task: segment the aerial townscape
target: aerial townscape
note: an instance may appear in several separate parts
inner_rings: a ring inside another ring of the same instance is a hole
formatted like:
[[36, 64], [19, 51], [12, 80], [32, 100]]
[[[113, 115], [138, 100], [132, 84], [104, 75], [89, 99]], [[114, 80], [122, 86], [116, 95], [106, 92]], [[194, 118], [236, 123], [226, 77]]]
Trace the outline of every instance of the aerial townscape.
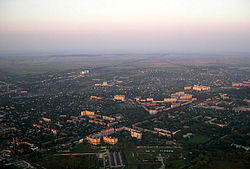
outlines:
[[0, 169], [250, 169], [250, 0], [21, 0], [0, 0]]
[[[221, 168], [221, 166], [231, 166], [235, 168], [247, 168], [250, 164], [249, 158], [250, 136], [250, 86], [249, 59], [233, 57], [224, 64], [225, 60], [205, 57], [195, 61], [196, 55], [190, 58], [185, 58], [183, 54], [124, 54], [117, 57], [103, 55], [93, 56], [93, 60], [85, 61], [88, 56], [77, 56], [83, 61], [71, 61], [70, 68], [60, 67], [63, 61], [71, 58], [71, 56], [56, 57], [57, 62], [46, 65], [49, 71], [39, 70], [35, 68], [29, 57], [22, 57], [28, 63], [21, 73], [7, 66], [1, 69], [0, 94], [0, 118], [1, 152], [0, 156], [2, 165], [19, 168], [72, 168], [202, 168]], [[1, 57], [2, 62], [7, 62], [10, 58]], [[112, 61], [99, 61], [103, 57]], [[12, 58], [17, 66], [19, 61]], [[40, 64], [47, 61], [39, 60]], [[123, 60], [116, 57], [128, 58]], [[133, 56], [137, 55], [136, 61]]]

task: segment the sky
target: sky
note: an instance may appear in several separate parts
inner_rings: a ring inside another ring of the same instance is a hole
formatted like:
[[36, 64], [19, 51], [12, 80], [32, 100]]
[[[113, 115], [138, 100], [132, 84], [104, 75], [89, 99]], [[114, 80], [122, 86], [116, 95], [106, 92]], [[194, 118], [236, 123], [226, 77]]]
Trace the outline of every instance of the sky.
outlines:
[[193, 52], [250, 52], [250, 0], [0, 0], [0, 52], [70, 52], [74, 53], [85, 52]]

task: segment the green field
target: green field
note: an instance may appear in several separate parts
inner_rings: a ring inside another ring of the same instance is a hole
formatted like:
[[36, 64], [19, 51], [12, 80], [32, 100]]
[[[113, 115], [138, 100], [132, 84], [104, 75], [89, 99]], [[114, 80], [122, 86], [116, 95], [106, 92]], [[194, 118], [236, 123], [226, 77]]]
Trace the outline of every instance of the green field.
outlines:
[[134, 150], [130, 150], [126, 149], [127, 150], [124, 150], [125, 157], [127, 162], [126, 169], [134, 169], [141, 168], [150, 169], [159, 168], [161, 165], [161, 163], [155, 161], [155, 156], [152, 156], [154, 155], [148, 153], [144, 153], [140, 152], [135, 149]]
[[196, 135], [198, 136], [191, 137], [189, 141], [191, 144], [201, 144], [206, 142], [210, 140], [210, 137], [203, 135]]
[[[73, 156], [60, 156], [50, 155], [45, 158], [41, 159], [38, 164], [46, 168], [50, 169], [56, 168], [60, 169], [67, 168], [77, 168], [81, 169], [88, 168], [99, 168], [101, 163], [102, 162], [97, 160], [99, 159], [95, 156], [97, 155], [91, 155]], [[100, 164], [98, 163], [100, 162]]]
[[91, 147], [92, 146], [88, 144], [84, 142], [85, 143], [78, 144], [73, 147], [70, 152], [73, 153], [96, 153], [100, 151], [100, 149], [94, 149]]
[[95, 168], [99, 168], [103, 165], [103, 160], [97, 158], [97, 153], [101, 150], [99, 149], [95, 149], [86, 143], [81, 143], [83, 144], [78, 144], [71, 148], [71, 149], [68, 153], [67, 151], [50, 153], [48, 154], [44, 154], [39, 156], [35, 156], [31, 158], [30, 157], [27, 161], [31, 162], [31, 164], [38, 168], [42, 168], [44, 167], [48, 169], [54, 169], [52, 168], [62, 169], [67, 168], [78, 169]]

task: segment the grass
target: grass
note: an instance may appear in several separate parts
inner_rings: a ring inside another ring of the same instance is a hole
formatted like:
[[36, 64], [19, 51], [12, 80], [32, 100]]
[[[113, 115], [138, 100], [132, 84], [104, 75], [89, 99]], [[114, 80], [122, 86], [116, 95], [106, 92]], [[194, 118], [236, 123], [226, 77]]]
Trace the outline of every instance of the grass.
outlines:
[[189, 142], [192, 144], [201, 144], [206, 142], [210, 140], [210, 137], [209, 137], [205, 135], [197, 135], [195, 136], [190, 138]]
[[99, 168], [100, 165], [98, 160], [96, 156], [95, 155], [75, 156], [54, 156], [50, 155], [45, 158], [41, 159], [38, 164], [41, 166], [43, 166], [48, 169], [59, 168], [57, 169], [70, 168], [77, 168], [81, 169], [88, 168]]
[[86, 143], [80, 143], [82, 144], [78, 144], [74, 146], [70, 152], [71, 153], [91, 153], [94, 152], [92, 153], [99, 152], [99, 150], [97, 149], [92, 149], [90, 145]]
[[[124, 153], [126, 158], [127, 164], [125, 168], [128, 169], [135, 169], [140, 168], [147, 169], [160, 168], [161, 165], [160, 162], [152, 161], [143, 161], [143, 159], [155, 160], [154, 159], [155, 157], [156, 156], [148, 153], [142, 153], [142, 151], [134, 149], [132, 150], [127, 149], [123, 151], [125, 152]], [[134, 156], [132, 155], [134, 152]]]
[[166, 168], [170, 168], [177, 169], [181, 168], [181, 167], [189, 164], [190, 160], [191, 159], [182, 160], [184, 159], [181, 159], [177, 160], [169, 160], [166, 162], [167, 166]]
[[203, 168], [207, 169], [211, 168], [218, 169], [242, 169], [247, 168], [247, 165], [249, 168], [249, 164], [250, 163], [246, 164], [241, 161], [237, 161], [227, 160], [228, 159], [224, 160], [214, 159], [214, 160], [209, 163], [208, 163], [206, 167]]
[[5, 72], [3, 73], [9, 75], [14, 76], [30, 74], [39, 74], [43, 73], [60, 71], [77, 68], [80, 68], [80, 65], [67, 64], [53, 63], [39, 63], [33, 64], [35, 63], [25, 64], [19, 64], [3, 65], [5, 66], [1, 69]]
[[134, 153], [136, 152], [127, 149], [125, 151], [124, 149], [124, 154], [125, 154], [128, 165], [132, 165], [137, 163], [135, 156], [133, 157], [132, 153], [136, 154]]
[[99, 152], [99, 149], [94, 149], [89, 145], [86, 143], [81, 143], [83, 144], [78, 144], [73, 147], [70, 152], [55, 152], [34, 157], [30, 159], [29, 159], [32, 164], [33, 165], [38, 168], [42, 168], [44, 167], [48, 169], [58, 168], [59, 169], [70, 168], [75, 169], [96, 168], [100, 168], [103, 162], [102, 159], [98, 159], [96, 154], [91, 154], [71, 155], [61, 155], [59, 154], [64, 154], [85, 153], [95, 153]]

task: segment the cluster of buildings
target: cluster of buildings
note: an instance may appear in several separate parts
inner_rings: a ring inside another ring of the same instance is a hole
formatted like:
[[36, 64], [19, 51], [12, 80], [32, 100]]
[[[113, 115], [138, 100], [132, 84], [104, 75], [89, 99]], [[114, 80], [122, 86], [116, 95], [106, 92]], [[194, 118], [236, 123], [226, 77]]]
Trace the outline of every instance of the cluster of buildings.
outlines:
[[[106, 136], [103, 136], [102, 139], [104, 143], [105, 141], [105, 143], [113, 145], [117, 143], [118, 142], [118, 138]], [[93, 145], [99, 145], [101, 142], [101, 138], [99, 137], [95, 137], [87, 136], [86, 138], [89, 143]]]
[[105, 82], [101, 83], [95, 84], [95, 86], [111, 86], [113, 85], [109, 85], [108, 82], [103, 81]]
[[169, 99], [182, 102], [187, 101], [194, 100], [196, 99], [192, 98], [192, 94], [186, 94], [186, 93], [182, 91], [183, 92], [177, 92], [173, 94], [171, 94], [171, 98]]
[[79, 73], [82, 75], [89, 74], [89, 70], [84, 70]]
[[82, 77], [83, 77], [89, 74], [89, 70], [84, 70], [82, 71], [81, 71], [79, 76]]
[[[193, 98], [192, 94], [186, 94], [186, 93], [182, 91], [180, 92], [172, 93], [170, 98], [164, 98], [164, 100], [162, 101], [156, 101], [152, 98], [141, 99], [140, 97], [136, 97], [135, 100], [136, 98], [137, 103], [141, 104], [144, 109], [150, 113], [148, 114], [154, 115], [161, 111], [165, 110], [169, 110], [172, 108], [173, 108], [186, 105], [192, 102], [198, 100], [195, 98]], [[171, 103], [171, 106], [169, 107], [164, 106], [166, 105], [160, 105], [163, 103], [167, 103], [167, 102]]]
[[160, 136], [167, 136], [165, 137], [171, 138], [171, 132], [168, 130], [158, 128], [154, 128], [154, 131], [157, 131]]
[[[120, 101], [125, 101], [125, 95], [115, 95], [113, 99], [113, 100]], [[92, 96], [91, 95], [90, 100], [97, 99], [95, 100], [99, 100], [104, 99], [102, 97]]]
[[27, 91], [20, 91], [21, 94], [27, 94], [29, 92]]
[[232, 86], [235, 87], [246, 87], [250, 86], [250, 80], [246, 81], [244, 81], [240, 83], [236, 82], [232, 82]]
[[147, 129], [135, 126], [134, 127], [140, 131], [149, 132], [153, 134], [158, 134], [159, 136], [163, 136], [169, 138], [173, 137], [171, 136], [175, 134], [175, 132], [171, 133], [171, 131], [163, 129], [158, 128], [154, 128], [154, 130]]
[[192, 87], [193, 86], [188, 86], [184, 87], [184, 90], [192, 90], [190, 89], [197, 91], [205, 91], [210, 90], [210, 87], [208, 86], [199, 85], [195, 85]]
[[81, 116], [87, 116], [89, 118], [88, 122], [91, 123], [93, 123], [106, 126], [110, 127], [119, 123], [118, 122], [117, 120], [116, 122], [116, 118], [102, 115], [96, 114], [95, 113], [95, 112], [90, 111], [86, 110], [81, 112]]
[[101, 138], [103, 138], [103, 140], [105, 143], [112, 144], [112, 145], [117, 143], [118, 141], [118, 139], [117, 138], [107, 137], [110, 135], [114, 134], [115, 130], [114, 128], [107, 128], [109, 129], [105, 129], [97, 133], [93, 134], [90, 135], [86, 137], [87, 140], [90, 144], [95, 145], [99, 145], [101, 142]]
[[171, 98], [169, 99], [175, 100], [177, 101], [173, 102], [172, 101], [171, 108], [175, 108], [181, 106], [188, 105], [186, 104], [192, 103], [192, 102], [197, 100], [196, 98], [192, 98], [194, 97], [190, 94], [186, 94], [185, 92], [177, 92], [173, 94], [171, 94]]
[[81, 116], [94, 116], [95, 114], [96, 113], [91, 111], [85, 110], [87, 111], [81, 111]]
[[137, 138], [138, 139], [142, 139], [142, 133], [140, 131], [133, 129], [129, 130], [131, 131], [131, 137]]
[[102, 98], [103, 97], [92, 96], [91, 95], [90, 100], [96, 99], [97, 100], [101, 100]]
[[115, 129], [113, 128], [106, 128], [108, 129], [104, 129], [99, 132], [91, 134], [90, 137], [95, 138], [99, 138], [105, 136], [111, 135], [115, 133]]
[[236, 112], [243, 111], [250, 111], [250, 99], [249, 101], [246, 97], [244, 100], [240, 100], [240, 102], [245, 102], [245, 104], [243, 105], [236, 102], [235, 103], [236, 98], [232, 98], [232, 97], [225, 93], [219, 93], [219, 95], [214, 97], [208, 98], [203, 102], [200, 103], [197, 107], [205, 108], [206, 109], [223, 110], [232, 110]]
[[50, 129], [37, 124], [33, 124], [33, 128], [34, 127], [48, 131], [50, 131], [54, 134], [57, 134], [58, 131], [55, 129]]
[[132, 138], [133, 137], [138, 139], [142, 139], [142, 132], [138, 130], [130, 128], [123, 126], [124, 127], [116, 128], [109, 128], [99, 131], [101, 132], [94, 133], [86, 137], [87, 141], [91, 144], [93, 145], [97, 145], [101, 144], [101, 137], [103, 141], [104, 142], [113, 145], [117, 143], [118, 142], [118, 138], [112, 137], [109, 136], [113, 134], [122, 131], [129, 131]]
[[111, 137], [105, 136], [103, 136], [103, 141], [106, 143], [114, 145], [115, 144], [118, 142], [118, 138]]
[[114, 100], [121, 101], [125, 101], [125, 95], [115, 95], [114, 98]]
[[93, 145], [99, 145], [101, 143], [101, 139], [99, 138], [98, 138], [87, 136], [86, 138], [89, 143]]
[[[71, 116], [69, 117], [73, 120], [68, 120], [67, 115], [57, 114], [56, 115], [52, 113], [50, 114], [45, 113], [47, 112], [41, 112], [39, 113], [43, 116], [41, 117], [35, 117], [37, 122], [33, 122], [35, 121], [29, 117], [31, 117], [31, 112], [26, 112], [20, 113], [22, 112], [17, 112], [18, 116], [12, 116], [16, 118], [10, 119], [14, 122], [15, 122], [17, 126], [22, 123], [25, 123], [28, 119], [31, 123], [32, 122], [30, 127], [28, 128], [21, 134], [21, 130], [18, 129], [18, 127], [13, 127], [13, 129], [10, 128], [9, 130], [5, 129], [0, 131], [1, 134], [8, 134], [9, 138], [14, 137], [18, 138], [18, 142], [16, 138], [15, 143], [10, 146], [16, 145], [21, 150], [23, 149], [24, 151], [28, 150], [28, 147], [18, 146], [20, 145], [24, 144], [30, 146], [30, 147], [34, 152], [33, 148], [34, 146], [41, 145], [47, 148], [48, 147], [52, 147], [56, 145], [54, 144], [58, 144], [57, 147], [59, 147], [59, 143], [64, 143], [69, 141], [69, 140], [73, 142], [72, 137], [65, 137], [68, 136], [73, 136], [77, 137], [78, 133], [77, 132], [79, 131], [70, 131], [63, 125], [69, 122], [77, 121], [76, 122], [76, 124], [84, 118], [73, 117], [75, 116]], [[12, 109], [12, 107], [1, 107], [1, 109], [8, 109], [10, 112]], [[56, 140], [55, 137], [51, 137], [51, 139], [43, 139], [52, 135], [57, 135]], [[54, 117], [59, 117], [58, 121], [57, 122], [53, 121]], [[18, 133], [13, 136], [11, 133]]]
[[45, 118], [41, 118], [46, 122], [51, 122], [51, 119], [47, 118], [43, 117]]
[[132, 125], [133, 127], [134, 128], [141, 132], [141, 131], [146, 132], [148, 132], [154, 134], [158, 134], [160, 136], [166, 136], [167, 138], [171, 138], [172, 136], [173, 135], [177, 132], [178, 132], [180, 131], [175, 131], [175, 132], [171, 133], [171, 131], [164, 129], [159, 128], [155, 128], [152, 130], [144, 128], [138, 127], [140, 125], [146, 122], [150, 122], [148, 120], [144, 120], [146, 121], [138, 122]]
[[240, 107], [236, 107], [232, 109], [236, 112], [243, 111], [250, 111], [250, 106], [248, 107], [238, 106]]

